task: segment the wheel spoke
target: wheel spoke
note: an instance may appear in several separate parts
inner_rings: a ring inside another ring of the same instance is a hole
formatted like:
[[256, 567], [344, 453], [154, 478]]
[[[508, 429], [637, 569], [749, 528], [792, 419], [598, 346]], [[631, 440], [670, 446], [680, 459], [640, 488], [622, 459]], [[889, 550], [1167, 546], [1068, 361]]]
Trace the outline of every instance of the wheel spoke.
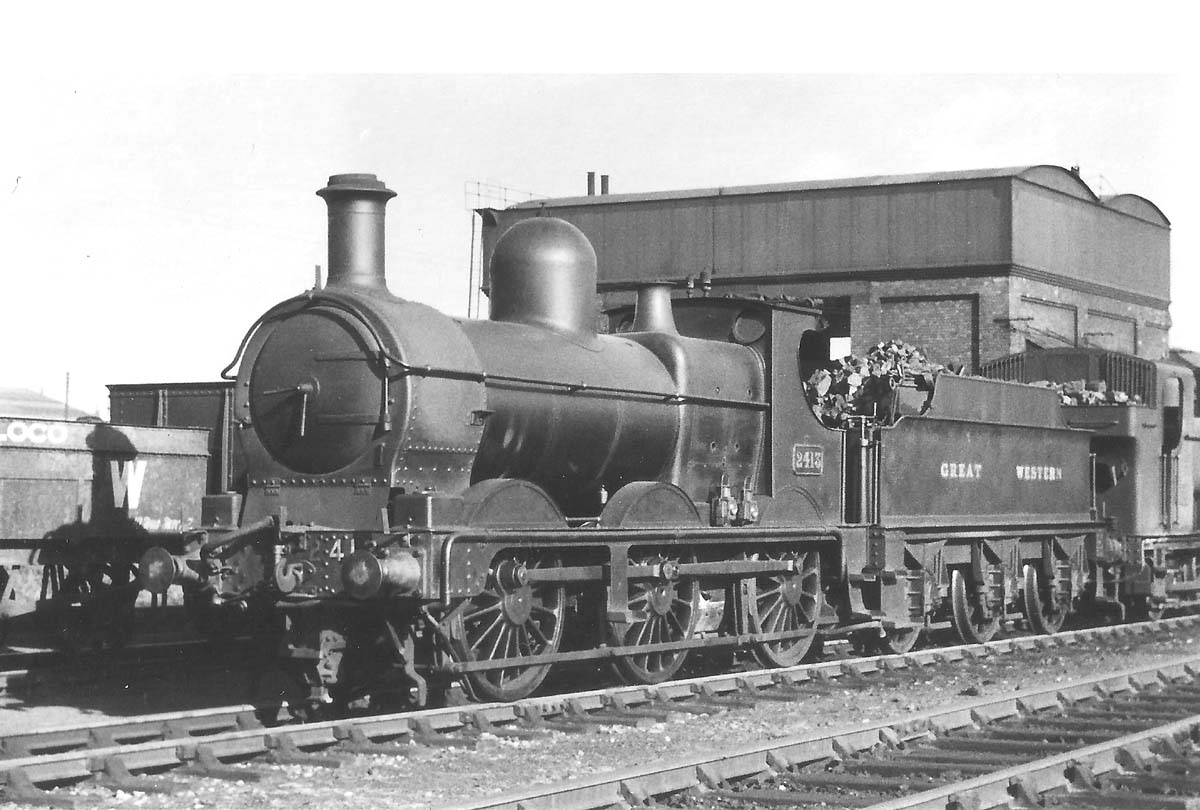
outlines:
[[543, 632], [539, 624], [529, 621], [523, 628], [531, 638], [536, 639], [540, 647], [543, 648], [550, 646], [550, 640]]
[[648, 643], [646, 640], [652, 632], [652, 619], [648, 618], [637, 625], [637, 632], [632, 644], [638, 645]]
[[773, 618], [779, 614], [786, 608], [786, 602], [781, 598], [776, 598], [771, 603], [769, 608], [764, 612], [759, 608], [760, 624], [766, 625], [775, 624]]
[[475, 619], [501, 610], [501, 604], [497, 601], [496, 603], [479, 609], [467, 614], [463, 618], [463, 622], [469, 622]]
[[678, 635], [674, 637], [681, 639], [686, 636], [686, 631], [680, 622], [677, 616], [673, 613], [668, 613], [666, 617], [668, 623], [673, 624]]
[[781, 593], [783, 588], [783, 583], [776, 580], [769, 580], [770, 584], [774, 585], [774, 587], [763, 588], [763, 587], [756, 585], [756, 590], [757, 594], [760, 599]]
[[510, 625], [502, 625], [497, 635], [495, 643], [492, 646], [487, 656], [487, 660], [493, 660], [505, 656], [497, 655], [502, 646], [506, 651], [509, 643]]
[[[503, 616], [497, 616], [489, 626], [481, 633], [477, 636], [475, 641], [469, 646], [472, 650], [477, 649], [491, 634], [493, 630], [503, 627], [505, 621]], [[500, 633], [502, 636], [502, 629]]]

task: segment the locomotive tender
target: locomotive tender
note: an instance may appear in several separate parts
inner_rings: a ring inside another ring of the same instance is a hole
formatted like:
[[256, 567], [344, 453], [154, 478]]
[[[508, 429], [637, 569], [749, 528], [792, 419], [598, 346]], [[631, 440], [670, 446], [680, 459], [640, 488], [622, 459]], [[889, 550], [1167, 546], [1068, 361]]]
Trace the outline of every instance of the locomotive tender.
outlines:
[[1067, 426], [1055, 391], [1004, 381], [943, 375], [929, 391], [900, 390], [894, 424], [858, 416], [846, 430], [823, 426], [805, 400], [805, 382], [820, 344], [820, 310], [796, 301], [709, 297], [672, 300], [665, 284], [641, 288], [628, 332], [596, 333], [596, 258], [586, 236], [561, 219], [537, 218], [517, 223], [501, 238], [492, 258], [491, 320], [460, 320], [390, 294], [384, 281], [384, 207], [394, 194], [371, 174], [334, 175], [320, 192], [329, 210], [329, 284], [278, 304], [253, 324], [236, 357], [235, 436], [245, 460], [246, 492], [205, 497], [202, 513], [209, 533], [185, 556], [154, 548], [142, 559], [141, 582], [153, 593], [183, 581], [204, 593], [214, 613], [272, 615], [281, 618], [279, 661], [302, 690], [291, 702], [310, 706], [398, 696], [422, 705], [432, 690], [460, 682], [476, 700], [508, 700], [532, 693], [554, 665], [604, 659], [630, 682], [657, 683], [674, 675], [691, 651], [744, 648], [770, 667], [797, 664], [823, 637], [848, 636], [862, 648], [907, 651], [924, 630], [952, 627], [966, 641], [986, 640], [1006, 621], [1021, 618], [1039, 632], [1056, 631], [1070, 610], [1149, 606], [1154, 579], [1139, 554], [1128, 556], [1096, 504], [1089, 430]]

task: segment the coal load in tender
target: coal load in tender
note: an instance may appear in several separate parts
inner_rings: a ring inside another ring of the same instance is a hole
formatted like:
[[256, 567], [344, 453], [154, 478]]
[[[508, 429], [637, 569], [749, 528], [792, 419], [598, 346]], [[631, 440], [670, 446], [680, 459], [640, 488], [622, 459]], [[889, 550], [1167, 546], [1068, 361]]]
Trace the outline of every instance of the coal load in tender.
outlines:
[[[906, 343], [892, 340], [876, 344], [864, 357], [847, 356], [832, 362], [829, 367], [815, 371], [808, 379], [807, 398], [816, 415], [829, 427], [845, 427], [851, 418], [866, 417], [880, 424], [892, 424], [900, 413], [896, 400], [901, 387], [928, 393], [934, 390], [936, 375], [951, 372], [946, 366], [929, 361], [921, 350]], [[1105, 382], [1081, 380], [1058, 382], [1041, 380], [1029, 384], [1056, 389], [1064, 406], [1084, 406], [1140, 404], [1140, 398], [1108, 388]]]
[[1137, 395], [1131, 396], [1124, 392], [1108, 389], [1106, 382], [1078, 380], [1067, 382], [1053, 382], [1042, 380], [1029, 383], [1032, 385], [1051, 388], [1058, 392], [1063, 405], [1086, 406], [1141, 404], [1141, 399]]
[[828, 427], [844, 427], [852, 417], [869, 417], [886, 424], [895, 420], [897, 391], [902, 385], [913, 387], [919, 391], [932, 391], [936, 375], [947, 370], [945, 366], [929, 361], [919, 349], [906, 343], [894, 340], [878, 343], [863, 357], [848, 356], [832, 362], [829, 367], [815, 371], [808, 379], [808, 399], [816, 414]]

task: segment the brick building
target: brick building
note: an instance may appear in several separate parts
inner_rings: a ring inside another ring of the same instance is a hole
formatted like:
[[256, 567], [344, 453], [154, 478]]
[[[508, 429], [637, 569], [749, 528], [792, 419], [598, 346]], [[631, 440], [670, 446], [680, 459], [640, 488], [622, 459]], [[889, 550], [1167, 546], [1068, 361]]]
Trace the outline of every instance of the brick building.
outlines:
[[709, 282], [713, 294], [748, 291], [823, 299], [835, 335], [850, 336], [854, 351], [883, 339], [898, 338], [922, 347], [934, 361], [963, 363], [973, 370], [981, 362], [1031, 347], [1095, 346], [1157, 359], [1167, 354], [1169, 287], [1169, 221], [1150, 200], [1134, 195], [1098, 198], [1073, 170], [1044, 166], [665, 192], [537, 200], [500, 210], [482, 208], [484, 268], [498, 236], [517, 220], [544, 215], [560, 217], [578, 225], [595, 245], [599, 262], [599, 292], [605, 307], [632, 302], [639, 283], [666, 280], [700, 287]]

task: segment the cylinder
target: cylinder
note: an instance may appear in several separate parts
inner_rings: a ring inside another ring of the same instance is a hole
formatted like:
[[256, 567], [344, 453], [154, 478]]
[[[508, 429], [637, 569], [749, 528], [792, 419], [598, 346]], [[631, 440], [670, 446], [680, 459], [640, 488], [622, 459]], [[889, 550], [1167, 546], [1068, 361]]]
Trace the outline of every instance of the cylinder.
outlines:
[[561, 219], [541, 217], [518, 222], [508, 229], [497, 242], [490, 264], [490, 290], [491, 320], [521, 323], [581, 335], [594, 335], [597, 315], [596, 301], [597, 261], [595, 253], [586, 236], [575, 226]]
[[342, 566], [342, 584], [347, 593], [356, 599], [369, 599], [377, 596], [400, 595], [415, 591], [421, 582], [421, 566], [415, 557], [407, 551], [402, 551], [392, 556], [380, 558], [368, 550], [361, 550], [347, 557]]
[[328, 208], [328, 257], [327, 288], [356, 287], [386, 291], [384, 238], [385, 232], [385, 207], [388, 200], [396, 195], [372, 174], [341, 174], [330, 177], [327, 187], [315, 192], [326, 201]]
[[638, 289], [632, 332], [661, 332], [671, 334], [679, 334], [674, 320], [670, 295], [671, 285], [664, 283], [644, 285]]
[[587, 174], [587, 196], [594, 196], [595, 192], [595, 179], [596, 173], [590, 170]]
[[609, 175], [603, 174], [601, 176], [600, 195], [609, 195]]

